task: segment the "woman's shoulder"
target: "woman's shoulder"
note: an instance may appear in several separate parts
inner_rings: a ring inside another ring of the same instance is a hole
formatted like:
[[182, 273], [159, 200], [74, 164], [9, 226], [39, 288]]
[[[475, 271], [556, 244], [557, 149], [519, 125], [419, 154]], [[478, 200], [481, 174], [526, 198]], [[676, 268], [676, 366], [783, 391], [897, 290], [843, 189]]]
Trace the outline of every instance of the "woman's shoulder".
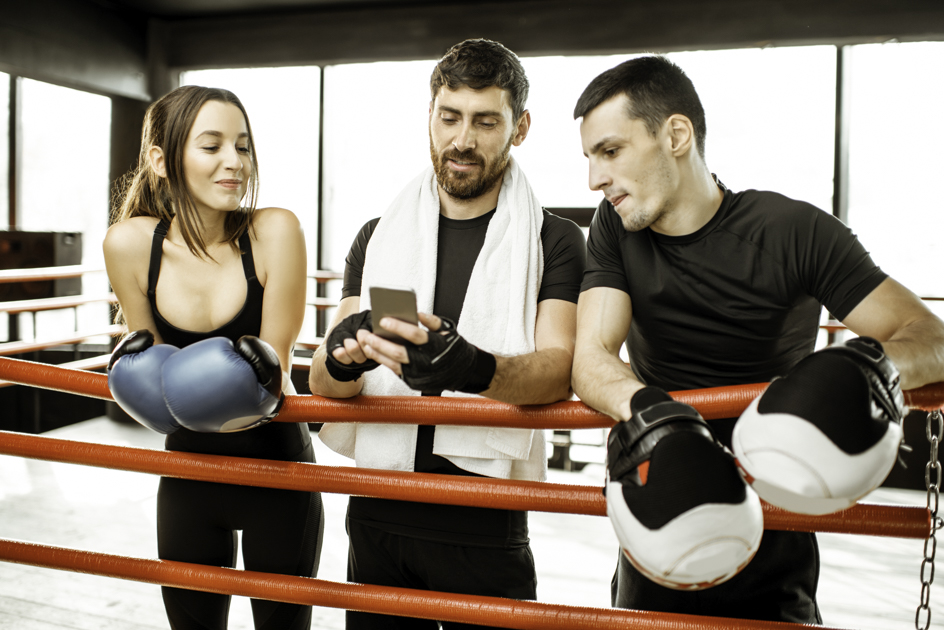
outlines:
[[253, 240], [252, 247], [276, 256], [287, 252], [299, 244], [304, 247], [305, 238], [301, 223], [295, 213], [284, 208], [259, 208], [252, 214], [252, 229], [250, 233]]
[[262, 239], [264, 235], [281, 236], [286, 232], [297, 231], [302, 229], [301, 223], [295, 214], [291, 211], [287, 209], [278, 207], [266, 207], [254, 211], [252, 219], [252, 227], [257, 233], [257, 238]]
[[154, 217], [138, 216], [123, 220], [114, 224], [107, 230], [104, 242], [104, 248], [106, 255], [139, 255], [143, 248], [147, 251], [155, 229], [159, 220]]

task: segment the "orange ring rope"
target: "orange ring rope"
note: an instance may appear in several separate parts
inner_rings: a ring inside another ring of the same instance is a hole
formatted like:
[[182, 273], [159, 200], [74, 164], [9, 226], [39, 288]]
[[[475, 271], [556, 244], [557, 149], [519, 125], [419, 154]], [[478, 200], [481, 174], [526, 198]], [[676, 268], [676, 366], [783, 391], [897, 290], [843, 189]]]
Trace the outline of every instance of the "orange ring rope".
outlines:
[[[450, 398], [409, 396], [403, 397], [372, 397], [360, 396], [349, 399], [331, 399], [318, 396], [287, 396], [277, 422], [356, 422], [368, 418], [377, 423], [415, 423], [417, 417], [434, 418], [437, 424], [558, 429], [607, 428], [613, 426], [613, 420], [578, 401], [570, 401], [538, 406], [518, 406], [487, 399]], [[106, 375], [33, 362], [0, 357], [0, 380], [107, 400], [111, 399]], [[671, 392], [673, 399], [692, 405], [707, 419], [737, 417], [768, 385], [762, 383]], [[906, 404], [911, 407], [929, 410], [944, 408], [944, 383], [937, 383], [904, 392]]]
[[0, 283], [21, 282], [30, 282], [51, 280], [76, 277], [89, 273], [104, 273], [107, 269], [93, 266], [73, 265], [65, 265], [56, 267], [30, 268], [6, 269], [0, 271]]
[[[708, 628], [801, 628], [798, 624], [727, 619], [612, 609], [599, 609], [331, 582], [292, 576], [280, 576], [166, 561], [138, 559], [0, 539], [0, 560], [214, 592], [302, 604], [514, 628], [577, 628], [620, 627], [658, 630]], [[605, 515], [601, 488], [487, 479], [468, 480], [449, 476], [323, 466], [312, 464], [222, 457], [100, 445], [0, 432], [0, 452], [44, 459], [226, 483], [304, 490], [317, 490], [439, 503]], [[479, 400], [452, 408], [440, 404], [420, 409], [412, 404], [421, 399], [406, 396], [403, 400], [387, 399], [381, 414], [370, 413], [372, 421], [414, 422], [418, 412], [452, 413], [443, 423], [533, 427], [544, 422], [560, 422], [563, 414], [567, 428], [591, 415], [592, 426], [609, 426], [613, 422], [578, 402], [527, 408]], [[931, 526], [928, 509], [861, 504], [824, 518], [793, 514], [764, 504], [766, 529], [842, 532], [927, 539]], [[0, 377], [12, 382], [106, 399], [111, 398], [104, 375], [0, 357]], [[674, 398], [696, 406], [707, 418], [734, 417], [767, 386], [759, 384], [672, 393]], [[287, 399], [282, 421], [311, 421], [300, 414], [313, 411], [320, 421], [354, 421], [364, 417], [370, 406], [359, 399], [340, 401], [294, 396]], [[944, 382], [905, 394], [910, 406], [940, 408], [944, 402]], [[332, 410], [336, 417], [322, 419], [325, 410], [298, 403], [303, 399], [344, 404]]]
[[[221, 456], [104, 445], [0, 431], [0, 454], [212, 482], [305, 491], [316, 491], [420, 502], [493, 508], [606, 516], [606, 506], [601, 487], [393, 471]], [[926, 539], [930, 531], [929, 511], [922, 507], [861, 504], [831, 515], [813, 516], [796, 514], [764, 504], [765, 528], [775, 530], [812, 531]]]
[[102, 336], [113, 336], [121, 334], [124, 330], [124, 326], [118, 325], [111, 325], [103, 328], [84, 331], [79, 331], [53, 339], [37, 339], [25, 341], [11, 341], [0, 343], [0, 355], [18, 354], [48, 349], [56, 346], [80, 343], [90, 338]]
[[0, 538], [0, 560], [23, 564], [174, 587], [298, 604], [501, 627], [523, 630], [596, 630], [603, 628], [634, 630], [798, 630], [810, 626], [783, 622], [759, 621], [553, 604], [483, 596], [465, 595], [354, 583], [339, 583], [321, 579], [263, 573], [165, 560], [143, 559], [23, 542]]
[[72, 308], [83, 305], [100, 302], [117, 303], [117, 298], [113, 292], [105, 295], [81, 295], [52, 297], [0, 302], [0, 313], [38, 312], [57, 309]]

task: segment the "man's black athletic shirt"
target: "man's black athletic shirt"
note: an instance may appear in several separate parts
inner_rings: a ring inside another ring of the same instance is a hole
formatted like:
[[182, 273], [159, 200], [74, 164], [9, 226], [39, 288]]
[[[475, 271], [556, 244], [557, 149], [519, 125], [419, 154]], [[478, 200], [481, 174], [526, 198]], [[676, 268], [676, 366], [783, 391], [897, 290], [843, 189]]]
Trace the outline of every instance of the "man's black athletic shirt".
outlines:
[[851, 231], [841, 221], [809, 204], [769, 192], [749, 191], [734, 193], [725, 189], [720, 209], [706, 225], [690, 235], [668, 236], [647, 229], [627, 233], [611, 203], [604, 201], [594, 216], [589, 235], [587, 268], [581, 290], [605, 286], [626, 292], [632, 300], [632, 323], [626, 342], [633, 371], [643, 382], [672, 390], [763, 382], [784, 373], [814, 349], [822, 303], [840, 321], [887, 277], [874, 263]]
[[[527, 512], [442, 505], [357, 497], [350, 497], [349, 518], [388, 532], [436, 542], [483, 547], [515, 547], [528, 545]], [[494, 215], [494, 210], [474, 219], [457, 221], [440, 215], [434, 313], [458, 321], [473, 267], [484, 242], [489, 222]], [[544, 258], [544, 270], [538, 301], [555, 299], [577, 303], [585, 260], [584, 234], [574, 223], [545, 211], [541, 234]], [[346, 259], [342, 298], [360, 295], [364, 262], [367, 245], [380, 218], [366, 223], [357, 236]], [[479, 476], [459, 468], [446, 459], [432, 453], [435, 426], [420, 426], [414, 468], [415, 472]]]
[[[887, 277], [874, 263], [851, 231], [841, 221], [809, 204], [769, 192], [749, 191], [733, 193], [719, 184], [724, 193], [720, 209], [706, 225], [692, 234], [672, 237], [648, 229], [627, 233], [614, 207], [605, 200], [595, 214], [589, 233], [587, 269], [581, 291], [603, 286], [626, 292], [631, 298], [632, 320], [626, 343], [633, 371], [644, 384], [675, 390], [764, 382], [783, 374], [814, 349], [822, 303], [840, 321]], [[819, 565], [814, 534], [766, 530], [760, 549], [750, 564], [730, 581], [704, 591], [684, 592], [663, 588], [641, 576], [622, 556], [613, 584], [613, 602], [616, 606], [656, 611], [821, 624], [815, 596]], [[729, 447], [734, 419], [710, 422], [715, 432]]]

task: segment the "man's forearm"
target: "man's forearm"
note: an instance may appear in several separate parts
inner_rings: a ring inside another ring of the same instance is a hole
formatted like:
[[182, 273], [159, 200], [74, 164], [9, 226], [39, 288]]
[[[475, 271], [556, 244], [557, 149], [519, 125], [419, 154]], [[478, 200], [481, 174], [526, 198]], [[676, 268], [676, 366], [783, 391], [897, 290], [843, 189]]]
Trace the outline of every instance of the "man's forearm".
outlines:
[[944, 324], [937, 318], [916, 321], [899, 330], [888, 340], [882, 343], [886, 353], [901, 373], [901, 389], [912, 389], [931, 383], [944, 382]]
[[309, 386], [313, 394], [333, 398], [348, 398], [359, 394], [363, 384], [363, 378], [354, 381], [346, 382], [338, 381], [331, 377], [325, 366], [326, 355], [322, 345], [314, 354], [312, 358], [312, 363], [309, 375]]
[[490, 386], [482, 395], [492, 399], [514, 404], [545, 404], [568, 399], [571, 395], [570, 385], [572, 354], [563, 348], [553, 347], [527, 354], [509, 357], [496, 356], [496, 371]]
[[629, 402], [632, 396], [644, 386], [635, 376], [631, 369], [618, 357], [601, 350], [589, 351], [584, 350], [575, 356], [572, 380], [575, 393], [587, 405], [619, 421], [629, 420], [630, 414]]

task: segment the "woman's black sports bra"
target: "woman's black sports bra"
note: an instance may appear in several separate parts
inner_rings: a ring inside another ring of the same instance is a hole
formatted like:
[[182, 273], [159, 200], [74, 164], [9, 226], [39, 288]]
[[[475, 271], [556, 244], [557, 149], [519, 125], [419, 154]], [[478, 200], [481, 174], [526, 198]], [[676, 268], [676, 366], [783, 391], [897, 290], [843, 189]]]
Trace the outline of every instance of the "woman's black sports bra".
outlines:
[[161, 264], [163, 245], [169, 226], [164, 221], [160, 221], [154, 231], [150, 256], [147, 293], [158, 332], [165, 343], [182, 348], [195, 342], [214, 337], [226, 337], [235, 343], [243, 335], [259, 336], [261, 328], [264, 289], [257, 279], [248, 230], [238, 239], [242, 263], [247, 283], [247, 293], [246, 300], [242, 308], [232, 320], [215, 330], [206, 332], [197, 332], [180, 329], [167, 321], [158, 311], [156, 300], [156, 290]]
[[[165, 446], [168, 450], [188, 452], [294, 461], [311, 445], [307, 424], [271, 422], [265, 425], [246, 431], [231, 433], [200, 433], [181, 428], [166, 437]], [[250, 238], [247, 231], [238, 241], [247, 285], [247, 297], [242, 309], [233, 319], [216, 330], [205, 332], [197, 332], [180, 329], [166, 321], [157, 309], [155, 292], [160, 270], [164, 238], [169, 226], [161, 220], [155, 228], [150, 257], [148, 280], [148, 297], [157, 330], [165, 343], [181, 348], [211, 337], [226, 337], [235, 343], [243, 335], [260, 336], [264, 289], [256, 277]]]

